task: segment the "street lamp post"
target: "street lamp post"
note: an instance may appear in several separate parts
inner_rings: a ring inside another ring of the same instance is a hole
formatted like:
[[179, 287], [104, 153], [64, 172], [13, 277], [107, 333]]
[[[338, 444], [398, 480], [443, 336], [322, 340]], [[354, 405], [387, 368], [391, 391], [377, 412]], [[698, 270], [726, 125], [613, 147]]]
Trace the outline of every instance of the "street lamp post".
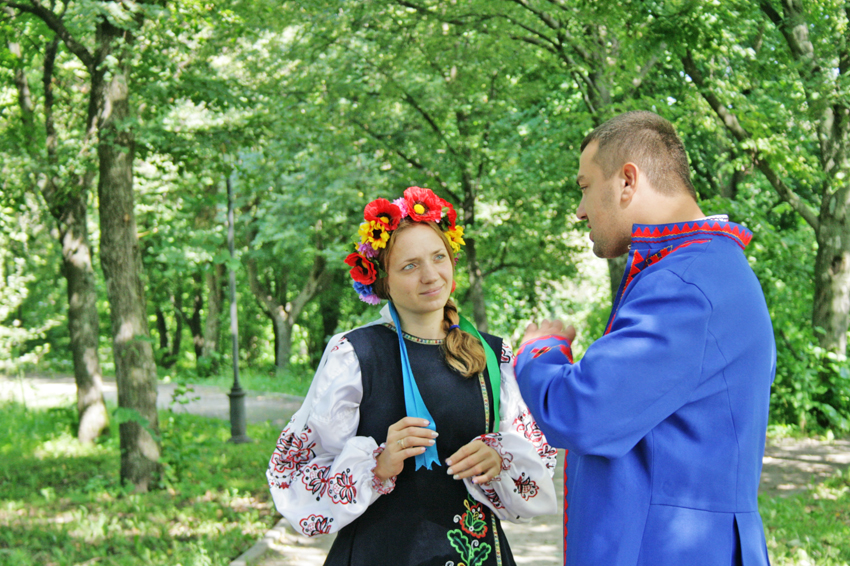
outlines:
[[227, 187], [228, 209], [227, 217], [228, 221], [228, 229], [227, 238], [230, 257], [231, 261], [229, 267], [230, 323], [232, 343], [232, 359], [234, 380], [231, 390], [228, 395], [230, 400], [231, 437], [228, 442], [235, 443], [243, 443], [252, 442], [251, 438], [246, 435], [246, 422], [245, 392], [241, 387], [239, 381], [238, 352], [238, 330], [236, 292], [236, 277], [233, 262], [235, 256], [234, 231], [233, 191], [231, 176], [227, 176]]

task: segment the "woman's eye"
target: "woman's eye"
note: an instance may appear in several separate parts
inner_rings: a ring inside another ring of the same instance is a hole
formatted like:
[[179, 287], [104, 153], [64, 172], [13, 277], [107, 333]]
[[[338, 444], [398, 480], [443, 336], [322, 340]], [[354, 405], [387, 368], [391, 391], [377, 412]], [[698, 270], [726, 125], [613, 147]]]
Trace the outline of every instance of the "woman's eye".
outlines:
[[412, 263], [405, 265], [402, 269], [402, 271], [408, 271], [414, 268], [416, 266]]
[[445, 254], [440, 253], [435, 256], [435, 260], [441, 260], [446, 258]]

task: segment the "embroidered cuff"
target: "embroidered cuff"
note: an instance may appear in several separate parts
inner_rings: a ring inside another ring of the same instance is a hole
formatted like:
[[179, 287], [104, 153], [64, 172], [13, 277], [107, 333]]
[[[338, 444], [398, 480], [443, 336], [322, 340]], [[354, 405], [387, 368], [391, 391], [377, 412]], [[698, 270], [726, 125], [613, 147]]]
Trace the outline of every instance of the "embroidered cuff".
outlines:
[[377, 467], [377, 458], [386, 449], [386, 443], [383, 443], [374, 450], [372, 455], [375, 460], [375, 467], [372, 468], [372, 479], [371, 486], [377, 493], [385, 495], [391, 493], [394, 489], [396, 482], [397, 476], [393, 476], [385, 481], [382, 481], [374, 474]]

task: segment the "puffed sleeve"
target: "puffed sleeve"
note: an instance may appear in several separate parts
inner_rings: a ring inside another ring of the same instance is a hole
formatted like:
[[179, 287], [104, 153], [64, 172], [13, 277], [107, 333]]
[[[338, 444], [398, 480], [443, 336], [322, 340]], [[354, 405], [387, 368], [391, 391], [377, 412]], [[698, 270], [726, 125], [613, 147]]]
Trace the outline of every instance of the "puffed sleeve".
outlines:
[[555, 513], [559, 511], [554, 485], [552, 478], [556, 464], [557, 450], [550, 446], [523, 401], [515, 377], [513, 367], [513, 355], [509, 346], [503, 342], [500, 364], [501, 376], [500, 420], [499, 431], [477, 437], [496, 450], [502, 458], [502, 470], [498, 476], [486, 484], [473, 484], [470, 478], [463, 479], [468, 490], [475, 499], [487, 505], [499, 519], [514, 522], [525, 522], [538, 515]]
[[382, 494], [393, 491], [395, 477], [382, 484], [374, 474], [376, 459], [383, 449], [372, 437], [355, 436], [359, 423], [359, 407], [363, 392], [359, 363], [351, 343], [343, 336], [325, 355], [315, 376], [305, 402], [282, 432], [270, 461], [267, 477], [275, 506], [296, 530], [307, 536], [336, 532], [357, 518]]

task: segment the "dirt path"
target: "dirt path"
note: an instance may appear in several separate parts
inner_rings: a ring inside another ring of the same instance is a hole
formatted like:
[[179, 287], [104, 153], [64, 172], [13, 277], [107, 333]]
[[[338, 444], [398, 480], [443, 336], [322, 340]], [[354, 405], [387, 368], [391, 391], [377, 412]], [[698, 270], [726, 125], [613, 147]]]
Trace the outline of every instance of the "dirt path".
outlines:
[[[791, 494], [805, 490], [811, 484], [818, 483], [850, 465], [850, 438], [823, 441], [807, 438], [797, 439], [768, 439], [759, 491], [770, 496]], [[333, 540], [332, 536], [309, 539], [296, 534], [283, 520], [249, 551], [233, 562], [231, 566], [320, 566]], [[518, 565], [541, 566], [560, 564], [562, 519], [560, 513], [536, 518], [529, 524], [503, 524]], [[0, 376], [0, 400], [22, 400], [30, 407], [46, 407], [66, 404], [75, 400], [74, 378], [27, 377], [22, 380]], [[229, 419], [229, 400], [225, 392], [213, 387], [195, 386], [191, 397], [198, 397], [185, 405], [171, 403], [174, 384], [159, 384], [158, 404], [162, 409], [171, 406], [174, 410], [223, 419]], [[249, 392], [246, 398], [247, 415], [250, 422], [272, 421], [282, 428], [301, 403], [301, 398], [282, 394]], [[557, 494], [562, 498], [562, 465], [563, 451], [559, 451], [559, 466], [555, 473]], [[115, 403], [117, 393], [114, 381], [106, 381], [104, 392], [108, 402]]]

